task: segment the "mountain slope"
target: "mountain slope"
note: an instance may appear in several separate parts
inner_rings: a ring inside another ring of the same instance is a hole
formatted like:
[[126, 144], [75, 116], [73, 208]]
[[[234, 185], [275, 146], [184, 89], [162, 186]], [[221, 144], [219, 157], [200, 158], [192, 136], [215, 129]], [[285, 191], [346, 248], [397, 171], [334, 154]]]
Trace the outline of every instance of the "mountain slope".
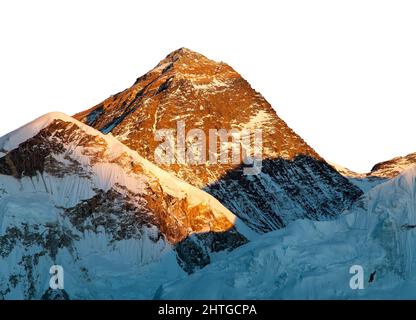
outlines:
[[[216, 252], [233, 249], [247, 242], [253, 234], [242, 222], [210, 195], [178, 179], [150, 163], [109, 135], [105, 136], [99, 132], [63, 114], [52, 113], [40, 118], [0, 139], [0, 247], [0, 298], [37, 299], [48, 296], [49, 268], [55, 264], [63, 265], [67, 273], [65, 295], [71, 299], [124, 297], [133, 298], [149, 298], [163, 281], [174, 278], [186, 272], [190, 273], [210, 263]], [[110, 288], [115, 286], [119, 289], [110, 294]]]
[[391, 178], [395, 177], [412, 166], [416, 165], [416, 153], [413, 153], [406, 156], [401, 157], [397, 157], [388, 161], [383, 162], [379, 163], [374, 166], [369, 174], [372, 176], [383, 178]]
[[[308, 220], [300, 220], [290, 224], [287, 228], [266, 234], [230, 253], [225, 259], [218, 261], [188, 277], [163, 285], [156, 294], [156, 298], [169, 299], [221, 299], [225, 297], [229, 299], [416, 299], [416, 293], [416, 258], [414, 254], [416, 243], [416, 168], [412, 167], [393, 179], [374, 187], [361, 201], [361, 205], [342, 215], [337, 220], [316, 222]], [[349, 284], [353, 275], [348, 272], [353, 265], [363, 266], [364, 275], [364, 290], [352, 290]]]
[[[289, 222], [301, 217], [324, 219], [335, 216], [349, 207], [355, 200], [361, 196], [362, 192], [340, 175], [279, 118], [269, 103], [258, 93], [235, 71], [225, 63], [217, 63], [184, 47], [171, 53], [152, 70], [138, 79], [133, 86], [111, 97], [94, 107], [74, 116], [79, 120], [90, 125], [104, 133], [111, 133], [118, 139], [150, 161], [155, 162], [155, 153], [160, 142], [155, 140], [155, 134], [162, 129], [171, 129], [177, 133], [177, 121], [185, 121], [186, 130], [201, 129], [208, 138], [210, 129], [225, 130], [262, 129], [262, 149], [263, 169], [260, 175], [244, 176], [242, 158], [238, 164], [211, 163], [205, 162], [201, 164], [177, 163], [160, 166], [187, 182], [210, 193], [257, 232], [265, 232], [283, 227]], [[192, 148], [191, 141], [187, 140], [187, 149]]]

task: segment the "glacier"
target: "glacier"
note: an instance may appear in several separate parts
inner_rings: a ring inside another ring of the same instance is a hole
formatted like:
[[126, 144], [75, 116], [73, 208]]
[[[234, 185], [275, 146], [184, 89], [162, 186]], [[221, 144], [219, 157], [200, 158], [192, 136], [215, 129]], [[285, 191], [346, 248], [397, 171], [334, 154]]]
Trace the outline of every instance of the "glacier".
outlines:
[[[225, 259], [215, 262], [190, 276], [162, 285], [154, 297], [158, 299], [416, 299], [416, 257], [415, 253], [416, 239], [416, 166], [413, 166], [394, 179], [378, 185], [372, 189], [351, 209], [345, 212], [337, 220], [325, 221], [298, 220], [290, 224], [286, 228], [263, 235], [230, 253]], [[351, 290], [349, 283], [352, 276], [349, 271], [354, 264], [364, 267], [364, 290]]]

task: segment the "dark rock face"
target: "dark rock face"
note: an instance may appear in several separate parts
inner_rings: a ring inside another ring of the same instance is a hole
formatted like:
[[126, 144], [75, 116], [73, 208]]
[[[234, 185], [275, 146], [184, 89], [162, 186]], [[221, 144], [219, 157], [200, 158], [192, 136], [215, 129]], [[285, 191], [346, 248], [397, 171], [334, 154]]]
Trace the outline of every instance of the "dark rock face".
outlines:
[[13, 272], [8, 275], [8, 281], [0, 284], [0, 300], [8, 295], [14, 289], [19, 285], [23, 287], [25, 299], [37, 299], [40, 294], [40, 289], [38, 285], [39, 277], [39, 260], [46, 257], [52, 261], [56, 259], [58, 251], [63, 249], [67, 250], [76, 257], [74, 250], [74, 241], [79, 240], [79, 236], [75, 234], [70, 230], [56, 223], [48, 223], [44, 225], [40, 224], [24, 224], [20, 227], [16, 226], [9, 227], [0, 237], [0, 257], [7, 258], [13, 250], [19, 248], [25, 252], [19, 258]]
[[79, 239], [78, 236], [73, 234], [70, 230], [63, 228], [57, 224], [47, 223], [40, 233], [39, 229], [39, 225], [31, 225], [25, 224], [20, 228], [15, 226], [7, 228], [4, 235], [0, 236], [0, 255], [4, 257], [8, 256], [18, 243], [23, 243], [23, 245], [31, 246], [36, 245], [42, 247], [44, 250], [44, 254], [48, 254], [53, 259], [55, 258], [58, 250], [62, 248], [67, 248], [71, 251], [72, 241]]
[[224, 232], [212, 232], [196, 234], [186, 238], [177, 244], [176, 244], [175, 249], [177, 253], [177, 258], [178, 262], [185, 271], [190, 274], [208, 265], [211, 261], [211, 252], [230, 251], [249, 242], [248, 240], [233, 228]]
[[[263, 160], [262, 174], [255, 176], [242, 176], [242, 167], [228, 173], [215, 182], [204, 189], [221, 201], [228, 208], [235, 213], [248, 225], [258, 232], [266, 232], [284, 227], [289, 222], [299, 218], [307, 218], [315, 220], [332, 218], [351, 206], [362, 194], [360, 188], [352, 187], [347, 179], [336, 173], [326, 162], [307, 156], [297, 156], [294, 160], [273, 159]], [[330, 193], [331, 197], [326, 196]]]
[[[93, 147], [97, 148], [94, 154], [84, 154], [92, 157], [93, 162], [103, 155], [102, 153], [106, 145], [104, 141], [96, 137], [85, 135], [80, 135], [80, 129], [74, 124], [57, 119], [46, 128], [42, 130], [35, 136], [20, 144], [18, 148], [10, 151], [4, 157], [0, 158], [0, 174], [11, 175], [17, 178], [22, 178], [23, 176], [32, 177], [40, 173], [47, 172], [57, 177], [62, 177], [66, 174], [75, 174], [81, 177], [88, 176], [85, 170], [77, 160], [70, 156], [68, 148], [68, 144], [73, 144], [74, 146], [86, 148]], [[55, 155], [63, 155], [63, 159], [67, 161], [64, 165], [53, 156]]]
[[[83, 233], [87, 231], [97, 232], [100, 227], [112, 237], [111, 241], [117, 241], [129, 239], [140, 239], [142, 236], [142, 227], [150, 228], [158, 225], [157, 220], [153, 212], [146, 208], [145, 200], [138, 194], [134, 194], [123, 188], [118, 186], [106, 192], [99, 190], [97, 195], [76, 205], [75, 207], [64, 209], [64, 215], [69, 218], [73, 226]], [[164, 238], [160, 231], [152, 235], [151, 241], [156, 242]]]
[[42, 295], [41, 300], [71, 300], [69, 295], [68, 294], [65, 290], [53, 290], [49, 288], [50, 289], [46, 290], [44, 294]]

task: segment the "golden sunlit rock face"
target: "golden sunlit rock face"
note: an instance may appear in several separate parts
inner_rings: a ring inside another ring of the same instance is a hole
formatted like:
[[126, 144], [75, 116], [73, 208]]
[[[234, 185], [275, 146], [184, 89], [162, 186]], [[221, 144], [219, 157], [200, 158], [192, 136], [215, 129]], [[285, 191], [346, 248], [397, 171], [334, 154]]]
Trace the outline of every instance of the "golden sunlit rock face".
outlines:
[[[110, 132], [121, 141], [149, 160], [154, 161], [154, 151], [161, 142], [155, 141], [155, 131], [159, 129], [176, 129], [178, 120], [185, 121], [186, 131], [193, 129], [202, 129], [208, 138], [210, 129], [253, 129], [258, 128], [263, 130], [263, 158], [278, 158], [293, 159], [296, 155], [303, 154], [319, 159], [317, 153], [311, 148], [280, 119], [267, 101], [248, 84], [239, 74], [226, 64], [212, 61], [202, 55], [188, 49], [182, 48], [170, 54], [152, 70], [138, 79], [132, 87], [111, 97], [88, 111], [75, 115], [76, 118], [105, 133]], [[175, 173], [178, 177], [200, 188], [216, 181], [227, 172], [237, 166], [228, 164], [178, 165], [163, 165], [164, 169]]]

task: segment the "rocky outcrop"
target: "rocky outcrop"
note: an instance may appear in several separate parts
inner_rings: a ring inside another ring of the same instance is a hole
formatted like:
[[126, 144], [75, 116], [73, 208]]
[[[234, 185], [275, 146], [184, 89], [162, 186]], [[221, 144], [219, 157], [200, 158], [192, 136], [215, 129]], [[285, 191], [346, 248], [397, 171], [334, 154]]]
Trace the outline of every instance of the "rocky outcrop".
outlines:
[[393, 178], [397, 176], [401, 173], [413, 166], [416, 165], [416, 153], [413, 153], [406, 156], [401, 157], [397, 157], [388, 161], [382, 162], [375, 165], [372, 169], [369, 175], [376, 177], [385, 178]]

